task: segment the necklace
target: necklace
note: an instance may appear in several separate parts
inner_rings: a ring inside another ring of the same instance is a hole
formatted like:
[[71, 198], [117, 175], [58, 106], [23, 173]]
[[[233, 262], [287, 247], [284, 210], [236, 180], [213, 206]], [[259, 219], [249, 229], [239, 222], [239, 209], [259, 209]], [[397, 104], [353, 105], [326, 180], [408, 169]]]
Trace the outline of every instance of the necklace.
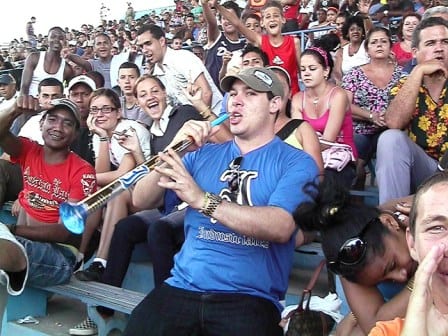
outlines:
[[314, 113], [317, 114], [317, 108], [320, 98], [321, 97], [316, 97], [318, 96], [314, 97], [313, 101], [312, 101], [314, 109]]

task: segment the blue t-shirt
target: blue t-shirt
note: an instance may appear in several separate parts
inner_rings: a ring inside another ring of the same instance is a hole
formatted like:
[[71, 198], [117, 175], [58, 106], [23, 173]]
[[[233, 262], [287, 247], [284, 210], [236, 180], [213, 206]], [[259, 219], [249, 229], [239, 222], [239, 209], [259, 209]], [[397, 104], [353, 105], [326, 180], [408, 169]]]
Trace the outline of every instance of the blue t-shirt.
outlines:
[[[189, 290], [203, 292], [240, 293], [262, 297], [270, 300], [281, 310], [279, 300], [283, 298], [288, 286], [288, 279], [292, 265], [294, 246], [294, 234], [287, 243], [281, 244], [257, 239], [242, 235], [189, 207], [185, 219], [185, 241], [180, 252], [176, 256], [171, 278], [166, 281], [169, 285]], [[316, 180], [318, 173], [317, 166], [311, 156], [304, 152], [296, 149], [275, 137], [271, 142], [245, 155], [237, 172], [239, 179], [239, 191], [236, 198], [238, 204], [253, 206], [275, 206], [292, 213], [298, 205], [310, 197], [302, 191], [305, 184]], [[195, 152], [187, 154], [183, 160], [188, 170], [198, 184], [203, 190], [219, 195], [225, 200], [234, 199], [228, 181], [235, 176], [235, 170], [230, 167], [233, 160], [242, 155], [235, 141], [222, 144], [207, 144]], [[165, 200], [172, 200], [173, 191], [168, 191]]]

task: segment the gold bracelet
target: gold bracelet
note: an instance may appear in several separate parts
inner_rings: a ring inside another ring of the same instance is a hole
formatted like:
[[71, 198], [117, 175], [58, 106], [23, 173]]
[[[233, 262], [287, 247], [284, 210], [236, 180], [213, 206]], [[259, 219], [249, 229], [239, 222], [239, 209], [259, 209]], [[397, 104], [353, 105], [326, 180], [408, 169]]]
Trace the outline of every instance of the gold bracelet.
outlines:
[[406, 288], [411, 292], [413, 291], [414, 285], [414, 276], [410, 279], [409, 279], [406, 285]]
[[221, 197], [212, 193], [206, 192], [204, 196], [204, 202], [202, 208], [198, 211], [209, 217], [211, 217], [218, 206], [222, 201]]

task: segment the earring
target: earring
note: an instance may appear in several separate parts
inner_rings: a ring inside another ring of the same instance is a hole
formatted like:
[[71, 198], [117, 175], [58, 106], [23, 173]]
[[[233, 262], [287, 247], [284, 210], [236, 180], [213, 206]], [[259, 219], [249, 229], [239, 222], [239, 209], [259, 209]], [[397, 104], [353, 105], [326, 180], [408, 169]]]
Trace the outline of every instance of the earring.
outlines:
[[324, 79], [327, 80], [328, 80], [328, 75], [324, 75]]

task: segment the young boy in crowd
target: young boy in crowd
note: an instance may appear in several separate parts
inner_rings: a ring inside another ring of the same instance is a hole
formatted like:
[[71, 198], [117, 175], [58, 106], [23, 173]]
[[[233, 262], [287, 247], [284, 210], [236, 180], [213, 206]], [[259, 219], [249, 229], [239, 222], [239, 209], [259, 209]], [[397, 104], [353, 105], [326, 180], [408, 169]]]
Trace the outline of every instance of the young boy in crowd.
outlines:
[[300, 40], [296, 37], [288, 35], [282, 35], [282, 28], [285, 23], [285, 19], [283, 15], [283, 8], [280, 2], [276, 1], [270, 1], [262, 8], [261, 13], [262, 17], [261, 24], [265, 30], [266, 34], [257, 33], [246, 27], [240, 19], [231, 11], [227, 10], [215, 0], [211, 0], [209, 3], [211, 7], [215, 7], [221, 15], [229, 21], [245, 36], [249, 43], [261, 48], [268, 56], [269, 60], [269, 65], [273, 65], [280, 66], [288, 72], [291, 78], [292, 91], [292, 95], [299, 91], [298, 80], [298, 72], [301, 52], [300, 45]]

